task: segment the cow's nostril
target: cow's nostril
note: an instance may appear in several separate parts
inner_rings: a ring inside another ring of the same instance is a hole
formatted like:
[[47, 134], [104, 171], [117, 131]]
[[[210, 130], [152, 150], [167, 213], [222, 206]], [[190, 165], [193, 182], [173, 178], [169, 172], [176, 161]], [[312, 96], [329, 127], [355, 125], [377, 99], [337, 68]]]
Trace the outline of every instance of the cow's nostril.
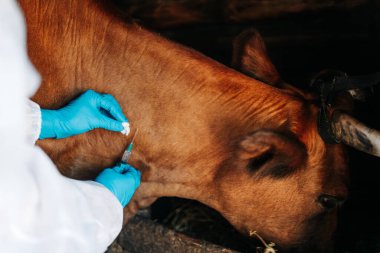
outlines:
[[323, 194], [318, 197], [318, 202], [326, 209], [333, 209], [337, 207], [343, 203], [344, 202], [344, 198], [339, 197], [335, 196], [327, 195], [328, 194]]

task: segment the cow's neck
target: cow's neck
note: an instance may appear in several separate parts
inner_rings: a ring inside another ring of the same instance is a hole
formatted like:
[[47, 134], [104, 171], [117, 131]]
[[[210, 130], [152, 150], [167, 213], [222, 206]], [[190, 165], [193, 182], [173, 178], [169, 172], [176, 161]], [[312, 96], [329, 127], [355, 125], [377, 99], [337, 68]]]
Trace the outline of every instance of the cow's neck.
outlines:
[[[145, 145], [140, 142], [138, 156], [134, 165], [138, 168], [148, 167], [144, 176], [145, 181], [138, 196], [144, 201], [144, 197], [174, 196], [198, 200], [219, 211], [223, 208], [219, 202], [218, 189], [214, 188], [217, 169], [234, 156], [238, 142], [246, 135], [259, 128], [272, 128], [289, 127], [292, 115], [287, 109], [291, 107], [292, 101], [278, 90], [246, 77], [199, 54], [162, 39], [145, 31], [139, 31], [139, 27], [132, 25], [129, 29], [130, 35], [128, 45], [134, 45], [131, 58], [125, 60], [128, 73], [125, 81], [132, 85], [124, 86], [124, 94], [131, 93], [131, 97], [125, 100], [128, 115], [142, 131], [141, 139], [145, 139]], [[147, 87], [142, 94], [141, 87]]]
[[286, 101], [290, 103], [281, 92], [244, 76], [197, 53], [165, 40], [132, 25], [127, 28], [126, 53], [119, 62], [125, 62], [125, 84], [119, 92], [126, 95], [117, 97], [126, 106], [125, 110], [132, 123], [139, 128], [140, 141], [133, 161], [137, 168], [147, 167], [144, 177], [145, 181], [139, 194], [143, 196], [174, 196], [199, 200], [219, 210], [218, 195], [211, 187], [218, 167], [227, 159], [237, 146], [232, 140], [238, 141], [245, 135], [263, 126], [276, 128], [287, 123]]
[[[287, 109], [290, 100], [280, 91], [244, 76], [198, 53], [166, 40], [144, 30], [136, 25], [123, 23], [119, 19], [102, 12], [91, 0], [85, 1], [54, 1], [56, 8], [49, 8], [48, 4], [43, 4], [47, 9], [43, 17], [35, 17], [40, 28], [32, 30], [42, 38], [33, 39], [39, 43], [31, 46], [31, 54], [37, 50], [44, 50], [51, 58], [38, 60], [37, 52], [34, 58], [38, 66], [51, 65], [42, 71], [43, 76], [54, 76], [54, 80], [45, 79], [43, 87], [35, 98], [44, 106], [60, 107], [63, 101], [68, 101], [75, 95], [89, 88], [102, 92], [112, 93], [122, 105], [133, 127], [139, 130], [131, 163], [144, 171], [144, 182], [139, 193], [143, 197], [176, 196], [201, 200], [218, 209], [213, 190], [208, 185], [213, 180], [216, 169], [233, 151], [237, 143], [230, 141], [240, 139], [248, 133], [259, 127], [276, 127], [286, 124], [289, 119]], [[56, 103], [45, 97], [53, 91], [57, 99]], [[44, 29], [57, 29], [44, 33], [51, 36], [42, 35]], [[68, 13], [60, 15], [63, 7]], [[43, 71], [56, 71], [54, 75]], [[27, 12], [34, 11], [31, 6]], [[118, 149], [113, 155], [121, 153]], [[61, 85], [55, 85], [58, 79]], [[28, 13], [29, 18], [35, 14]], [[37, 4], [35, 8], [43, 8]]]

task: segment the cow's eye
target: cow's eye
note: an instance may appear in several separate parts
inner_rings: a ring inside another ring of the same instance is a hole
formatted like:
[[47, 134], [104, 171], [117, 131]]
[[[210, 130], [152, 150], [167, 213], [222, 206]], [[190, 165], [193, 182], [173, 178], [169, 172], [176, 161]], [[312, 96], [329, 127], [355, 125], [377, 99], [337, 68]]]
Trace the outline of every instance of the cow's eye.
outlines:
[[263, 154], [250, 160], [247, 168], [250, 172], [254, 172], [258, 170], [264, 165], [272, 159], [274, 155], [272, 152], [267, 152]]

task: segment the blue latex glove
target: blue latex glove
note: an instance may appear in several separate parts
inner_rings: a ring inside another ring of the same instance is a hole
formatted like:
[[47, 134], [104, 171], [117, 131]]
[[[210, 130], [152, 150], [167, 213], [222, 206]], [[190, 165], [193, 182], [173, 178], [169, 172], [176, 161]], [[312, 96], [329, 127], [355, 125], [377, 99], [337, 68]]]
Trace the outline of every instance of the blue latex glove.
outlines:
[[108, 94], [100, 94], [92, 90], [88, 90], [79, 97], [71, 102], [66, 106], [58, 110], [51, 110], [41, 109], [42, 123], [39, 139], [52, 138], [63, 138], [87, 132], [95, 128], [102, 128], [113, 131], [121, 131], [125, 128], [121, 124], [128, 121], [124, 115], [120, 106], [113, 96]]
[[141, 173], [130, 165], [124, 163], [120, 163], [114, 167], [106, 169], [98, 175], [95, 181], [103, 185], [113, 193], [120, 202], [123, 207], [124, 207], [128, 204], [134, 193], [140, 184]]

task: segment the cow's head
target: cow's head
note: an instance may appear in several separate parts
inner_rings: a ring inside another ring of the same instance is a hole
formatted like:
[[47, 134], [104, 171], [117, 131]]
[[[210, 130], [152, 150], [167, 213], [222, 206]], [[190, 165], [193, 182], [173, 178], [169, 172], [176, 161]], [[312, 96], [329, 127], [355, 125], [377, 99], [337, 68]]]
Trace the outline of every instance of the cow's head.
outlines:
[[283, 90], [301, 101], [303, 113], [295, 112], [301, 115], [293, 123], [290, 115], [286, 126], [280, 129], [262, 126], [243, 138], [237, 141], [231, 158], [224, 162], [216, 178], [220, 194], [221, 203], [218, 208], [225, 217], [239, 230], [246, 235], [253, 231], [257, 231], [259, 235], [286, 248], [310, 246], [324, 250], [329, 244], [331, 237], [336, 225], [336, 216], [338, 208], [347, 197], [347, 184], [348, 180], [346, 159], [343, 146], [326, 144], [319, 135], [317, 127], [318, 107], [310, 101], [313, 97], [283, 82], [274, 66], [267, 56], [265, 46], [259, 34], [254, 31], [248, 31], [239, 36], [235, 43], [233, 64], [237, 69], [254, 78]]

